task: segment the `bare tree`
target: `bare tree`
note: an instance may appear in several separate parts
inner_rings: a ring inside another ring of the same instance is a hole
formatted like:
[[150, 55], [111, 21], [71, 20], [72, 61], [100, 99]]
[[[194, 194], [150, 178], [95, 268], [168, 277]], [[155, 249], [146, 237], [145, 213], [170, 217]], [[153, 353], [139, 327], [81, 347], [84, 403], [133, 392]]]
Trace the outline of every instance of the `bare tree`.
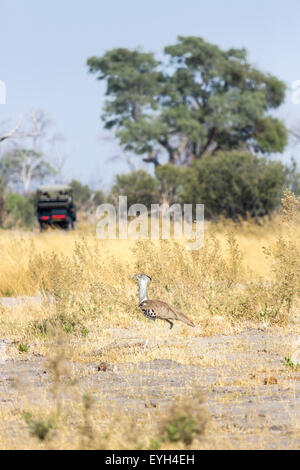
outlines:
[[68, 159], [68, 155], [64, 154], [65, 155], [59, 155], [56, 157], [52, 158], [53, 166], [55, 170], [55, 183], [60, 183], [65, 184], [66, 182], [66, 178], [64, 174], [64, 169], [66, 162]]
[[44, 158], [43, 154], [35, 151], [32, 149], [16, 149], [4, 155], [1, 162], [6, 164], [7, 171], [8, 175], [7, 180], [13, 184], [21, 184], [25, 195], [28, 195], [30, 186], [32, 180], [43, 181], [44, 178], [55, 173], [55, 169]]
[[17, 125], [0, 137], [0, 143], [8, 140], [14, 143], [13, 149], [5, 152], [1, 160], [6, 161], [6, 166], [9, 170], [8, 181], [12, 184], [21, 184], [25, 194], [28, 194], [32, 180], [41, 181], [45, 178], [56, 174], [62, 170], [66, 158], [61, 158], [56, 161], [53, 158], [54, 149], [57, 142], [63, 140], [62, 136], [56, 132], [53, 132], [51, 128], [53, 123], [43, 110], [34, 110], [24, 119], [20, 119]]
[[9, 139], [21, 139], [30, 137], [36, 139], [41, 135], [43, 128], [43, 124], [42, 126], [40, 111], [38, 117], [36, 111], [31, 111], [31, 129], [24, 129], [22, 126], [23, 119], [20, 117], [18, 123], [12, 128], [0, 136], [0, 143], [1, 143]]

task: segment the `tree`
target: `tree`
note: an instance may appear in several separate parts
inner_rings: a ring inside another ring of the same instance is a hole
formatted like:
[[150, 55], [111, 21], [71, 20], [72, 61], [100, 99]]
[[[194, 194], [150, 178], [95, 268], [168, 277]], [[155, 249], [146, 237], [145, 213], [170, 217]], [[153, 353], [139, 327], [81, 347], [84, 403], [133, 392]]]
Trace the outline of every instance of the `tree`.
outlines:
[[[7, 131], [0, 132], [0, 143], [3, 143], [4, 152], [1, 153], [11, 155], [24, 149], [29, 153], [37, 155], [38, 154], [43, 155], [43, 160], [49, 162], [48, 165], [53, 169], [52, 174], [59, 176], [59, 181], [63, 180], [62, 170], [67, 157], [57, 152], [56, 144], [63, 141], [64, 137], [53, 128], [53, 122], [43, 110], [33, 110], [23, 118], [20, 118], [16, 126]], [[6, 123], [6, 128], [9, 128]]]
[[26, 195], [29, 191], [32, 180], [40, 181], [49, 176], [56, 174], [62, 167], [62, 163], [55, 169], [50, 162], [50, 154], [52, 157], [54, 145], [57, 141], [63, 138], [52, 130], [52, 122], [43, 110], [32, 110], [29, 114], [19, 120], [15, 126], [9, 126], [8, 123], [2, 123], [0, 127], [7, 130], [0, 131], [1, 156], [0, 161], [0, 225], [2, 225], [5, 214], [5, 201], [7, 194], [7, 188], [8, 184], [17, 185], [17, 191], [21, 184]]
[[115, 49], [109, 51], [101, 57], [90, 57], [87, 62], [90, 72], [97, 74], [98, 80], [105, 80], [107, 85], [106, 92], [107, 99], [104, 110], [103, 118], [106, 129], [114, 129], [116, 136], [124, 149], [142, 156], [143, 160], [158, 166], [162, 160], [178, 165], [187, 165], [207, 154], [214, 154], [220, 150], [227, 151], [241, 148], [263, 153], [282, 152], [287, 142], [287, 132], [281, 121], [269, 115], [269, 111], [278, 107], [283, 102], [285, 93], [285, 84], [272, 75], [263, 73], [248, 63], [246, 50], [242, 49], [221, 50], [218, 46], [209, 43], [198, 37], [187, 37], [179, 36], [177, 44], [164, 48], [170, 66], [158, 62], [152, 53], [144, 53], [139, 50]]
[[49, 176], [55, 172], [50, 163], [46, 161], [43, 154], [31, 149], [16, 149], [9, 152], [2, 157], [2, 162], [6, 167], [7, 180], [14, 184], [22, 183], [24, 195], [28, 195], [31, 182], [35, 180], [39, 182], [44, 180], [48, 176]]
[[36, 111], [32, 110], [30, 118], [31, 124], [29, 128], [22, 128], [22, 119], [19, 119], [18, 123], [13, 127], [7, 130], [0, 133], [0, 143], [9, 140], [22, 139], [30, 137], [35, 139], [40, 136], [43, 131], [44, 124], [44, 120], [41, 119], [42, 115], [41, 116], [41, 111]]

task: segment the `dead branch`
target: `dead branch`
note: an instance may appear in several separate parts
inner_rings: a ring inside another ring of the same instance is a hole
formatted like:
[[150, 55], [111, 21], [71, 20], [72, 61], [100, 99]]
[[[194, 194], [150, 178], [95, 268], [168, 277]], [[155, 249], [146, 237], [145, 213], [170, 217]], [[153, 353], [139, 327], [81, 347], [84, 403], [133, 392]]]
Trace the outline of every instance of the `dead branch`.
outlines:
[[32, 110], [31, 115], [31, 120], [33, 125], [33, 129], [29, 131], [19, 131], [22, 123], [22, 119], [20, 118], [16, 126], [4, 135], [0, 137], [0, 143], [8, 139], [19, 139], [31, 137], [36, 138], [40, 136], [45, 127], [46, 123], [42, 116], [36, 116], [36, 112]]

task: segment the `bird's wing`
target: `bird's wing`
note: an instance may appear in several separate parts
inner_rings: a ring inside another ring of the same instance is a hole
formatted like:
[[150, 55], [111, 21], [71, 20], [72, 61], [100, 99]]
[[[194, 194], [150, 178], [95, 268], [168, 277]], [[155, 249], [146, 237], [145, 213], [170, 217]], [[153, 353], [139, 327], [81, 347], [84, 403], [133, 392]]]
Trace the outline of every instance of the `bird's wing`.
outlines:
[[156, 318], [164, 319], [168, 319], [172, 320], [173, 319], [182, 321], [190, 326], [194, 326], [193, 322], [184, 314], [170, 305], [163, 301], [157, 300], [153, 300], [147, 299], [140, 304], [140, 308], [143, 309], [154, 312]]
[[162, 301], [157, 300], [153, 300], [147, 299], [148, 300], [144, 300], [140, 305], [140, 308], [144, 310], [152, 311], [155, 313], [156, 317], [165, 318], [173, 318], [173, 313], [168, 304]]

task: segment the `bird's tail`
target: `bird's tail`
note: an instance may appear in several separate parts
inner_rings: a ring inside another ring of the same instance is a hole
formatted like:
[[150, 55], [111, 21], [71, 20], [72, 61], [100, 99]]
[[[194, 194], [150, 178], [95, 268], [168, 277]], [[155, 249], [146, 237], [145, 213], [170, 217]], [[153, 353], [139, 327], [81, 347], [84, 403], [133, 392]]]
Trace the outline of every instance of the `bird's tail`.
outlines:
[[179, 311], [176, 311], [176, 312], [178, 316], [178, 320], [180, 320], [186, 324], [192, 327], [195, 327], [194, 323], [183, 313]]

